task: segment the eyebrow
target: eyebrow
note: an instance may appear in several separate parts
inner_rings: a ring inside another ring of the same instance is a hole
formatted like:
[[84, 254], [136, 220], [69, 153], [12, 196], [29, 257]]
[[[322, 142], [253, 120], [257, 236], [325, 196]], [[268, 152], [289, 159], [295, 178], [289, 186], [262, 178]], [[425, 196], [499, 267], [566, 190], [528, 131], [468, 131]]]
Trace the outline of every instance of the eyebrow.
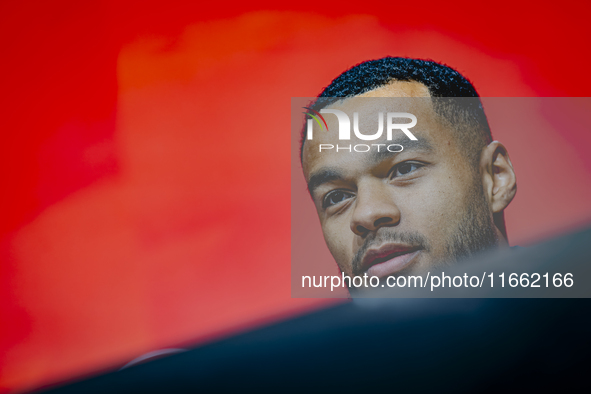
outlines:
[[395, 144], [403, 146], [403, 151], [397, 152], [390, 152], [384, 147], [379, 150], [373, 150], [367, 154], [366, 159], [369, 163], [374, 164], [379, 163], [387, 158], [397, 155], [406, 151], [416, 151], [433, 152], [434, 150], [433, 146], [427, 139], [423, 138], [416, 140], [409, 140], [405, 137], [401, 137], [390, 141], [385, 145], [391, 145]]
[[[416, 140], [409, 140], [405, 137], [401, 137], [390, 141], [385, 145], [390, 145], [395, 144], [402, 145], [404, 149], [400, 152], [391, 152], [386, 149], [378, 151], [377, 149], [368, 153], [359, 153], [362, 154], [366, 154], [366, 160], [373, 165], [379, 163], [388, 158], [396, 155], [405, 151], [420, 151], [431, 152], [434, 150], [432, 144], [427, 140], [423, 138]], [[315, 189], [324, 184], [334, 181], [344, 180], [346, 178], [339, 169], [332, 167], [325, 167], [313, 173], [308, 182], [308, 192], [313, 196]]]
[[331, 182], [337, 180], [342, 180], [345, 178], [340, 171], [336, 169], [332, 168], [324, 168], [312, 174], [308, 183], [308, 190], [311, 195], [313, 195], [314, 190], [323, 184]]

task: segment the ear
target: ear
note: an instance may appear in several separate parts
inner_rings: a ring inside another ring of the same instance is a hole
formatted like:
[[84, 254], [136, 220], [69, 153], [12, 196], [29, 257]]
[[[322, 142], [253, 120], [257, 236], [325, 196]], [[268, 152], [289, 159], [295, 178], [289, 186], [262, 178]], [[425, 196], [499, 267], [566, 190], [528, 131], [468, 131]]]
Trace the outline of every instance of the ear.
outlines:
[[499, 141], [493, 141], [482, 151], [480, 165], [484, 188], [490, 206], [493, 213], [498, 213], [503, 211], [509, 204], [515, 196], [517, 188], [515, 173], [506, 148]]

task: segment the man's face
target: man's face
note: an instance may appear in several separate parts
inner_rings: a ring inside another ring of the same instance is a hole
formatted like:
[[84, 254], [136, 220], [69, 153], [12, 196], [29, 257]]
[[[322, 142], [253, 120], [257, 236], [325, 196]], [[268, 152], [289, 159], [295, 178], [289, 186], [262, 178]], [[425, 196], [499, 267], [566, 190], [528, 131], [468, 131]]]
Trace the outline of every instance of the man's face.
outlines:
[[[378, 127], [378, 113], [407, 112], [417, 116], [417, 125], [410, 130], [418, 140], [413, 142], [399, 130], [393, 132], [393, 141], [387, 141], [385, 131], [380, 139], [373, 141], [358, 140], [352, 132], [351, 140], [343, 141], [338, 140], [338, 122], [333, 114], [324, 115], [330, 131], [314, 129], [313, 139], [305, 142], [303, 154], [303, 168], [320, 220], [326, 242], [339, 267], [346, 275], [370, 275], [382, 277], [390, 275], [424, 273], [432, 267], [449, 263], [473, 252], [496, 244], [497, 240], [492, 221], [492, 215], [483, 191], [479, 171], [469, 162], [450, 129], [442, 124], [433, 110], [427, 89], [424, 85], [412, 82], [395, 82], [371, 92], [336, 103], [327, 108], [340, 110], [348, 114], [353, 127], [353, 112], [359, 112], [359, 130], [365, 134], [374, 134]], [[320, 144], [347, 146], [358, 144], [388, 144], [398, 143], [405, 148], [399, 153], [377, 152], [376, 146], [369, 152], [354, 152], [332, 149], [319, 151]], [[402, 97], [406, 98], [375, 99], [371, 97]]]

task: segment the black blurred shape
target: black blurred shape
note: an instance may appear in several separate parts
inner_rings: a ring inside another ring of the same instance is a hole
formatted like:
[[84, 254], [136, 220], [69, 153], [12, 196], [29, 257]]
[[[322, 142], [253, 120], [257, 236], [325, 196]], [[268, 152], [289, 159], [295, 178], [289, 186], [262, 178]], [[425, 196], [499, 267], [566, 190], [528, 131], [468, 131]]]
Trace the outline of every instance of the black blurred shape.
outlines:
[[[402, 299], [362, 300], [314, 313], [206, 345], [187, 352], [47, 391], [56, 394], [79, 393], [173, 393], [216, 392], [366, 392], [370, 391], [431, 392], [486, 392], [545, 391], [555, 386], [563, 391], [588, 387], [589, 356], [591, 348], [589, 299], [522, 299]], [[544, 244], [561, 250], [561, 259], [551, 254], [543, 264], [555, 263], [558, 271], [562, 262], [571, 259], [589, 261], [588, 251], [591, 244], [591, 230], [585, 230]], [[541, 259], [534, 246], [531, 250], [531, 258]], [[519, 251], [519, 260], [528, 259], [528, 252]], [[511, 263], [505, 255], [501, 264]]]

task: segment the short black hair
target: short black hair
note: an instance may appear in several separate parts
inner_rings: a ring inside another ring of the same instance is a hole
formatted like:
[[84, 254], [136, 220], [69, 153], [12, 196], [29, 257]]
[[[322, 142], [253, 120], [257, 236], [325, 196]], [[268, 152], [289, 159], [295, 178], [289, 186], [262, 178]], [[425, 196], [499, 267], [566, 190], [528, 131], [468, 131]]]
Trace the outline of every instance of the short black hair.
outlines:
[[[434, 61], [400, 57], [386, 57], [381, 59], [366, 61], [355, 65], [338, 76], [326, 87], [322, 91], [311, 107], [315, 112], [345, 98], [357, 96], [388, 84], [393, 81], [417, 82], [426, 86], [432, 98], [435, 112], [456, 131], [456, 138], [468, 158], [475, 165], [479, 162], [481, 149], [492, 142], [491, 131], [478, 94], [471, 82], [457, 71], [446, 65]], [[304, 127], [300, 146], [302, 160], [306, 131]]]

